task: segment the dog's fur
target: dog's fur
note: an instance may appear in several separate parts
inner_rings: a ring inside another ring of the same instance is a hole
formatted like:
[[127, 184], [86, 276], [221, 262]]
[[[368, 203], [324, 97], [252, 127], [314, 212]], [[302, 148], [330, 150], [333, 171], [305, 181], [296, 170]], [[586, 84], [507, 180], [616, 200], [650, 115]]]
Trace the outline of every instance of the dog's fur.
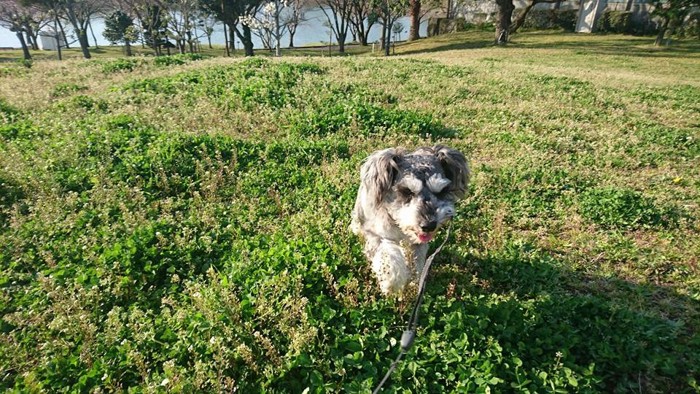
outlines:
[[399, 148], [392, 148], [374, 152], [367, 159], [360, 171], [361, 182], [352, 216], [351, 230], [364, 239], [364, 251], [377, 278], [380, 289], [385, 294], [398, 294], [414, 276], [421, 273], [428, 249], [428, 244], [440, 227], [452, 218], [456, 201], [464, 196], [469, 180], [470, 172], [464, 155], [458, 151], [441, 145], [425, 147], [409, 153]]

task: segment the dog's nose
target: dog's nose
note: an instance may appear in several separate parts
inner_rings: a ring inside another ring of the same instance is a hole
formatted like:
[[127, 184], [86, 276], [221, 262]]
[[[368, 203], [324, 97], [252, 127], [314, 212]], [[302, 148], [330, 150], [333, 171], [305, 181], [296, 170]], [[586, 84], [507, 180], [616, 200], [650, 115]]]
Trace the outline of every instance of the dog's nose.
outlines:
[[430, 232], [434, 231], [437, 227], [437, 222], [435, 221], [431, 221], [421, 225], [421, 230], [425, 232]]

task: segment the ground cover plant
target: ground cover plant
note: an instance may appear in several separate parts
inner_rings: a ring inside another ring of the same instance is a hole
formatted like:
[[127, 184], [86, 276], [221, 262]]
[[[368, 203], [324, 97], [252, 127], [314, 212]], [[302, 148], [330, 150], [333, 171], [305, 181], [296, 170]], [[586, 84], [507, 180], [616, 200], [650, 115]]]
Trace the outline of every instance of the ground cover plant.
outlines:
[[385, 299], [378, 291], [357, 240], [348, 229], [360, 162], [373, 150], [398, 145], [413, 147], [441, 142], [462, 150], [470, 158], [474, 178], [467, 198], [459, 204], [449, 242], [436, 260], [423, 305], [417, 341], [386, 387], [387, 392], [689, 392], [699, 390], [700, 340], [699, 220], [700, 184], [700, 53], [691, 45], [658, 50], [633, 37], [524, 33], [508, 49], [469, 44], [490, 39], [489, 33], [465, 33], [400, 48], [406, 55], [394, 58], [181, 59], [177, 61], [37, 61], [30, 70], [16, 64], [1, 64], [0, 111], [0, 389], [18, 392], [182, 392], [205, 391], [274, 392], [370, 392], [399, 351], [397, 342], [410, 311], [410, 300]]

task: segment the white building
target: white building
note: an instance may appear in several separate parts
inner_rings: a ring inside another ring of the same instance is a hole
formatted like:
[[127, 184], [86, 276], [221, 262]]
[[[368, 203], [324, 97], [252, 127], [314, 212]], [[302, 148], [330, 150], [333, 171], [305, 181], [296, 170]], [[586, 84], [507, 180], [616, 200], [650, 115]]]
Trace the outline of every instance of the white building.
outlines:
[[[40, 49], [42, 50], [57, 51], [59, 43], [63, 49], [66, 45], [65, 41], [61, 34], [56, 34], [56, 32], [52, 30], [48, 30], [46, 31], [42, 31], [38, 33], [39, 38], [38, 43]], [[56, 40], [57, 35], [60, 39]]]

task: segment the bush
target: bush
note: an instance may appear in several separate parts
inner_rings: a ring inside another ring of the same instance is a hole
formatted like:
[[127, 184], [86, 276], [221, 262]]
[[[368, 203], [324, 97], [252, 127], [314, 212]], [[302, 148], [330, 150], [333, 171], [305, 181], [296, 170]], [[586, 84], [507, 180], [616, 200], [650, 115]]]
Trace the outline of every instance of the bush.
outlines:
[[186, 63], [186, 60], [176, 55], [171, 55], [173, 56], [159, 56], [154, 59], [154, 64], [158, 66], [166, 66], [181, 65]]
[[534, 29], [536, 30], [561, 28], [567, 31], [574, 31], [578, 15], [578, 10], [541, 10], [533, 9], [528, 14], [525, 20], [523, 27], [527, 29]]
[[632, 12], [628, 11], [624, 11], [606, 10], [601, 18], [597, 22], [596, 30], [600, 32], [622, 34], [631, 34], [631, 24]]
[[142, 64], [139, 59], [129, 59], [121, 58], [105, 62], [102, 66], [102, 71], [105, 73], [130, 72]]

